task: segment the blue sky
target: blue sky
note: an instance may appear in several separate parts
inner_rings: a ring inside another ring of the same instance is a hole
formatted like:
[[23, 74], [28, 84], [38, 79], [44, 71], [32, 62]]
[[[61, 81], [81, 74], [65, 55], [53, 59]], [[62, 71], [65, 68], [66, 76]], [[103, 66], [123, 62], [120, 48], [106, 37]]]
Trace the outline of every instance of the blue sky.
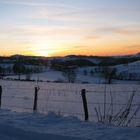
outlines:
[[49, 56], [58, 55], [76, 54], [95, 55], [117, 55], [135, 53], [140, 50], [140, 40], [139, 42], [140, 34], [140, 0], [0, 0], [0, 19], [1, 17], [0, 26], [0, 49], [1, 55], [23, 54], [28, 55], [51, 55]]

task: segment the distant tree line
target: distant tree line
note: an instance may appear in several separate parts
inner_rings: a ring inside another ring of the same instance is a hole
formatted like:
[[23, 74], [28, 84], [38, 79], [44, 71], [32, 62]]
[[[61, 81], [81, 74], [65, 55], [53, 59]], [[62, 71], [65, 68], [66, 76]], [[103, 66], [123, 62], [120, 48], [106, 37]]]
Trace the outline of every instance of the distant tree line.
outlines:
[[73, 66], [78, 67], [94, 66], [96, 65], [92, 62], [88, 60], [82, 59], [70, 60], [62, 61], [54, 59], [55, 60], [52, 60], [51, 64], [51, 68], [55, 70], [62, 71], [66, 69], [67, 69], [67, 68], [72, 66], [73, 68]]
[[[140, 60], [140, 57], [103, 57], [83, 56], [76, 56], [72, 55], [68, 57], [71, 59], [51, 59], [51, 66], [50, 64], [51, 69], [59, 71], [63, 71], [62, 72], [64, 76], [67, 80], [69, 82], [74, 82], [76, 79], [76, 69], [80, 67], [80, 68], [83, 67], [95, 66], [94, 70], [90, 70], [90, 71], [85, 70], [83, 71], [84, 75], [86, 75], [90, 74], [90, 76], [95, 76], [95, 74], [99, 74], [100, 75], [106, 79], [107, 83], [112, 83], [112, 79], [129, 80], [131, 80], [140, 79], [139, 76], [140, 78], [139, 74], [127, 72], [127, 71], [118, 72], [117, 69], [113, 68], [112, 67], [112, 66], [120, 64], [126, 64], [126, 65], [131, 62], [136, 62], [134, 61]], [[46, 58], [27, 57], [25, 56], [15, 56], [11, 57], [0, 57], [0, 64], [10, 64], [10, 66], [6, 67], [0, 67], [0, 75], [1, 77], [8, 74], [17, 74], [20, 80], [21, 74], [26, 74], [28, 78], [26, 79], [30, 79], [29, 78], [32, 73], [35, 73], [42, 72], [42, 67], [45, 66], [45, 67], [49, 65], [48, 63], [48, 59]], [[92, 61], [90, 60], [94, 58], [98, 60], [97, 62]], [[37, 67], [32, 67], [32, 66], [36, 66]]]
[[117, 58], [111, 57], [107, 57], [103, 59], [98, 65], [99, 66], [113, 66], [121, 64], [126, 64], [134, 62], [140, 60], [140, 58], [139, 57], [125, 58]]
[[43, 71], [42, 65], [38, 65], [39, 63], [38, 64], [33, 66], [34, 65], [29, 66], [31, 65], [27, 65], [27, 62], [26, 65], [22, 59], [17, 59], [17, 61], [15, 61], [13, 65], [6, 67], [0, 67], [0, 78], [4, 77], [3, 76], [15, 74], [15, 75], [19, 75], [18, 76], [19, 81], [21, 79], [21, 75], [24, 74], [26, 75], [26, 79], [29, 80], [30, 80], [32, 73], [38, 73]]

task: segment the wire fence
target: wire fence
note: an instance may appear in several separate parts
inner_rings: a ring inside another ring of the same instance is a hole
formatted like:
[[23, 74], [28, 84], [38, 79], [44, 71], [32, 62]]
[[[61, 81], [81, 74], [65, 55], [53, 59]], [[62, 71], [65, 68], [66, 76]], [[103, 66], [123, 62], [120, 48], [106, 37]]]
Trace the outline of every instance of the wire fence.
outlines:
[[[26, 82], [27, 83], [21, 82], [17, 82], [11, 81], [9, 82], [1, 82], [0, 85], [1, 89], [0, 94], [1, 92], [1, 108], [6, 109], [10, 109], [15, 111], [24, 112], [33, 112], [33, 111], [46, 114], [50, 112], [54, 112], [57, 114], [65, 116], [74, 116], [80, 118], [78, 119], [93, 121], [97, 122], [110, 123], [110, 121], [115, 122], [118, 126], [121, 121], [123, 125], [136, 126], [140, 126], [140, 86], [131, 86], [120, 85], [122, 86], [116, 85], [83, 85], [65, 84], [61, 84], [53, 83], [55, 84], [44, 83], [40, 83], [36, 86], [34, 83]], [[83, 88], [85, 91], [85, 100], [83, 99], [82, 92]], [[120, 121], [116, 122], [115, 118], [119, 120]], [[86, 99], [86, 105], [84, 104]], [[119, 116], [118, 114], [122, 114]]]

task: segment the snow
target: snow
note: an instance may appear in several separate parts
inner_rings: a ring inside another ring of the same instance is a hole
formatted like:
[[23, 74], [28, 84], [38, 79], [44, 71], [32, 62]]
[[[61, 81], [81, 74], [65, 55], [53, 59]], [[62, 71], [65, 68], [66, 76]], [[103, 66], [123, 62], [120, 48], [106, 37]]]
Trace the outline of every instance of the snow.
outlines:
[[127, 64], [116, 65], [115, 67], [115, 69], [116, 67], [119, 72], [123, 71], [127, 71], [131, 73], [135, 72], [136, 73], [140, 74], [140, 61], [135, 61], [137, 62], [134, 62]]
[[[94, 66], [90, 67], [85, 67], [77, 68], [76, 71], [77, 77], [75, 82], [78, 83], [86, 83], [97, 84], [101, 84], [105, 83], [105, 79], [98, 73], [95, 71], [100, 67]], [[31, 80], [49, 81], [50, 82], [67, 82], [66, 78], [61, 71], [56, 71], [48, 68], [42, 67], [43, 68], [43, 72], [41, 73], [33, 73], [31, 76]], [[137, 77], [138, 79], [136, 81], [130, 80], [113, 80], [113, 83], [126, 84], [140, 84], [140, 82], [138, 76], [140, 75], [140, 61], [136, 61], [128, 64], [124, 64], [113, 66], [113, 67], [117, 69], [117, 73], [119, 74], [121, 72], [132, 73], [136, 73], [138, 75]], [[18, 79], [18, 77], [17, 75], [14, 75], [10, 76], [5, 76], [4, 79]], [[25, 80], [26, 79], [26, 75], [21, 75], [21, 79]], [[12, 65], [4, 65], [6, 64], [0, 66], [5, 67], [11, 66]], [[26, 67], [32, 67], [36, 68], [35, 66], [29, 65]], [[86, 70], [87, 71], [87, 75], [84, 75], [84, 71]], [[90, 71], [93, 71], [93, 75], [91, 75]], [[67, 60], [69, 58], [68, 56]]]
[[[140, 100], [140, 86], [138, 85], [129, 85], [113, 84], [109, 85], [99, 84], [79, 84], [59, 83], [37, 82], [14, 81], [0, 80], [0, 86], [1, 84], [3, 90], [2, 95], [2, 101], [1, 108], [6, 109], [10, 109], [14, 111], [23, 112], [33, 112], [34, 90], [35, 86], [39, 86], [38, 99], [38, 112], [41, 113], [47, 114], [51, 111], [61, 115], [68, 116], [72, 115], [73, 116], [77, 117], [82, 120], [84, 120], [84, 113], [81, 92], [82, 89], [86, 89], [86, 94], [89, 112], [89, 120], [97, 122], [97, 115], [95, 111], [95, 108], [100, 108], [101, 113], [103, 114], [104, 110], [104, 95], [106, 92], [106, 107], [108, 111], [109, 115], [110, 113], [111, 95], [112, 93], [113, 101], [113, 110], [114, 116], [123, 106], [124, 108], [129, 99], [130, 95], [134, 92], [135, 92], [135, 96], [132, 104], [133, 106], [131, 110], [130, 117], [132, 116], [132, 115], [135, 111]], [[129, 125], [130, 126], [139, 126], [140, 124], [140, 112], [138, 112]]]
[[[114, 105], [114, 113], [118, 111], [128, 100], [130, 95], [135, 91], [136, 95], [134, 99], [133, 107], [130, 115], [132, 115], [135, 110], [135, 105], [139, 103], [140, 99], [140, 86], [131, 84], [132, 85], [113, 84], [109, 85], [99, 84], [79, 84], [59, 83], [37, 82], [13, 81], [4, 80], [0, 80], [0, 84], [3, 90], [2, 95], [2, 102], [0, 112], [0, 140], [59, 140], [140, 140], [140, 128], [134, 126], [140, 126], [140, 111], [134, 118], [129, 126], [130, 127], [116, 127], [112, 125], [107, 124], [103, 124], [97, 123], [97, 117], [94, 108], [100, 106], [101, 112], [103, 112], [103, 107], [104, 93], [106, 93], [106, 100], [110, 105], [110, 93], [112, 93]], [[82, 100], [81, 95], [81, 89], [85, 88], [87, 92], [86, 96], [87, 98], [89, 113], [89, 121], [87, 122], [84, 121], [84, 116]], [[39, 85], [38, 102], [38, 108], [37, 112], [32, 113], [33, 102], [34, 96], [34, 87]], [[108, 109], [108, 105], [105, 107]]]
[[[39, 73], [33, 73], [31, 76], [31, 80], [37, 80], [44, 81], [48, 81], [52, 82], [60, 80], [62, 81], [66, 79], [63, 77], [62, 72], [59, 71], [47, 70], [45, 72]], [[18, 79], [18, 76], [16, 75], [12, 75], [14, 76], [5, 76], [4, 79]], [[21, 79], [26, 79], [26, 75], [21, 75]]]
[[[48, 71], [40, 73], [33, 73], [31, 76], [31, 80], [33, 80], [38, 81], [36, 80], [42, 81], [55, 82], [59, 81], [57, 82], [67, 82], [66, 78], [63, 76], [62, 72], [59, 71], [55, 71], [51, 70], [49, 71]], [[101, 84], [105, 83], [105, 79], [98, 76], [92, 76], [88, 74], [89, 75], [83, 75], [82, 70], [86, 70], [90, 71], [90, 69], [94, 70], [94, 67], [89, 67], [91, 68], [87, 67], [89, 68], [81, 68], [83, 69], [77, 72], [77, 77], [75, 82], [78, 83], [82, 83], [97, 84]], [[140, 84], [140, 81], [136, 81], [124, 80], [113, 80], [113, 83], [116, 84], [116, 83], [119, 84]], [[18, 79], [18, 76], [17, 75], [14, 75], [10, 76], [5, 76], [4, 79]], [[24, 80], [26, 79], [26, 75], [21, 75], [21, 79]], [[137, 71], [139, 72], [139, 68]]]
[[0, 67], [4, 68], [8, 68], [11, 67], [12, 69], [13, 65], [14, 64], [10, 64], [5, 63], [1, 64], [0, 63]]
[[53, 113], [49, 113], [47, 116], [42, 114], [36, 113], [21, 113], [13, 112], [9, 110], [0, 110], [0, 139], [3, 140], [44, 140], [48, 139], [49, 140], [139, 140], [140, 136], [140, 129], [138, 128], [116, 127], [99, 124], [95, 124], [94, 122], [84, 122], [74, 117], [67, 117], [59, 116]]

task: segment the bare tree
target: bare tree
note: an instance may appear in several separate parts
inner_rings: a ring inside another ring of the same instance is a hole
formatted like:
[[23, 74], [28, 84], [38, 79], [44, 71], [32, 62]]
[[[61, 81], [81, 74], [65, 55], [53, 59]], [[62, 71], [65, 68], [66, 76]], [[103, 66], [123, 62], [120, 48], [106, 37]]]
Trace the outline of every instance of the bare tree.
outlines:
[[14, 63], [13, 67], [13, 71], [17, 76], [18, 74], [18, 78], [20, 81], [21, 75], [22, 74], [25, 72], [25, 65], [23, 63], [21, 58], [17, 58], [19, 59]]
[[63, 69], [63, 74], [65, 78], [66, 78], [69, 83], [74, 83], [76, 79], [77, 76], [74, 68], [68, 68], [64, 70]]
[[116, 68], [106, 67], [102, 67], [102, 76], [106, 79], [106, 83], [109, 84], [111, 84], [113, 79], [114, 78], [115, 78], [117, 71], [117, 69]]

